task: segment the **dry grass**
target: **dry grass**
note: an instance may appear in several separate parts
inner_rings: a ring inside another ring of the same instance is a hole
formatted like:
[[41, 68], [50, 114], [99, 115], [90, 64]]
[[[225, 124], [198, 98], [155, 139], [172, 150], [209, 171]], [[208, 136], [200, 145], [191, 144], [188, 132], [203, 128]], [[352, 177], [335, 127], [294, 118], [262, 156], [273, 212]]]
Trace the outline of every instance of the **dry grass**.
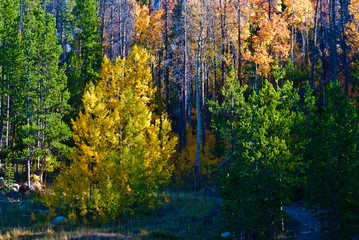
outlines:
[[[93, 227], [79, 223], [77, 224], [65, 222], [55, 225], [48, 221], [46, 221], [46, 217], [37, 212], [44, 207], [39, 204], [28, 201], [10, 202], [0, 202], [0, 239], [19, 239], [23, 240], [28, 239], [93, 239], [98, 239], [102, 240], [109, 239], [217, 239], [221, 232], [221, 220], [219, 216], [220, 200], [217, 196], [208, 196], [200, 193], [184, 192], [167, 192], [162, 195], [163, 199], [167, 198], [169, 201], [155, 210], [145, 210], [138, 214], [114, 222], [101, 224], [103, 225], [99, 227]], [[31, 222], [31, 213], [34, 213], [37, 221]]]

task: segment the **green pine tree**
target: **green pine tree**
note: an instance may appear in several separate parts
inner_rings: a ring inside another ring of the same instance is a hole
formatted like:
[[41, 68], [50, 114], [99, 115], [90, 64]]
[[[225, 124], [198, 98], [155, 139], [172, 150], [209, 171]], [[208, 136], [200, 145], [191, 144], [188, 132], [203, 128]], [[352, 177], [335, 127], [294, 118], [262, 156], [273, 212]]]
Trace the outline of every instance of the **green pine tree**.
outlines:
[[[232, 158], [223, 172], [222, 182], [223, 186], [220, 191], [223, 201], [224, 210], [223, 215], [229, 224], [229, 228], [238, 236], [250, 235], [262, 239], [270, 238], [276, 233], [281, 231], [281, 224], [283, 220], [282, 206], [288, 201], [288, 187], [291, 183], [291, 171], [296, 168], [296, 163], [291, 161], [290, 143], [291, 139], [291, 127], [297, 115], [292, 109], [299, 100], [298, 94], [292, 88], [292, 84], [288, 82], [276, 91], [267, 81], [257, 95], [254, 90], [246, 102], [244, 95], [245, 87], [240, 87], [237, 80], [233, 78], [228, 80], [223, 94], [225, 98], [222, 105], [215, 104], [215, 125], [223, 129], [221, 131], [223, 138], [235, 143], [227, 145], [232, 149], [228, 152], [233, 152]], [[216, 119], [225, 119], [220, 121]]]
[[36, 159], [36, 174], [40, 175], [41, 182], [44, 171], [52, 169], [58, 158], [63, 156], [67, 149], [64, 143], [71, 135], [69, 127], [62, 121], [63, 116], [68, 112], [69, 108], [67, 102], [69, 98], [69, 94], [66, 88], [67, 84], [67, 79], [64, 72], [65, 68], [59, 68], [59, 58], [61, 54], [61, 48], [57, 43], [55, 20], [53, 16], [44, 12], [42, 6], [39, 4], [27, 9], [24, 18], [24, 46], [26, 59], [27, 81], [27, 89], [28, 99], [27, 108], [29, 125], [24, 128], [29, 133], [29, 137], [25, 140], [31, 152], [27, 151], [27, 155], [30, 155]]
[[81, 106], [81, 100], [86, 84], [92, 81], [96, 83], [99, 78], [99, 73], [102, 61], [102, 51], [100, 31], [100, 22], [97, 12], [98, 0], [76, 0], [71, 2], [69, 11], [72, 11], [67, 15], [71, 16], [70, 20], [72, 20], [71, 25], [75, 32], [72, 40], [73, 52], [70, 61], [69, 69], [67, 74], [68, 78], [68, 85], [71, 95], [69, 104], [73, 107], [72, 116], [73, 117], [77, 116]]
[[330, 236], [334, 239], [351, 239], [354, 234], [358, 233], [358, 226], [359, 222], [358, 211], [359, 201], [358, 180], [358, 140], [357, 113], [353, 106], [342, 92], [340, 84], [336, 83], [330, 83], [326, 90], [326, 106], [319, 109], [308, 124], [310, 136], [306, 149], [307, 154], [305, 158], [307, 166], [307, 170], [306, 175], [308, 179], [307, 186], [308, 199], [310, 203], [321, 211], [320, 217], [323, 223], [324, 228], [330, 231]]
[[[23, 69], [23, 56], [20, 26], [20, 9], [19, 2], [14, 0], [5, 0], [0, 2], [0, 14], [1, 18], [0, 29], [0, 60], [1, 74], [0, 91], [1, 95], [0, 126], [0, 146], [2, 154], [9, 166], [14, 162], [17, 155], [18, 148], [21, 146], [20, 131], [20, 126], [24, 118], [23, 110], [24, 96], [24, 82], [22, 81]], [[11, 171], [11, 167], [7, 167]]]

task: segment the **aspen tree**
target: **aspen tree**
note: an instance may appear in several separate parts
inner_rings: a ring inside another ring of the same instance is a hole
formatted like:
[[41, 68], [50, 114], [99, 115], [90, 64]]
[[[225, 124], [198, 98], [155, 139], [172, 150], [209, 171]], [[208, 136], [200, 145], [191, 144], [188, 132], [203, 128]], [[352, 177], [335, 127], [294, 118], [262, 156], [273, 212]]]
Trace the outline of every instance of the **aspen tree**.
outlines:
[[96, 87], [92, 82], [87, 86], [83, 97], [84, 111], [80, 112], [79, 117], [72, 121], [73, 125], [73, 138], [76, 146], [71, 153], [72, 164], [65, 168], [55, 182], [52, 195], [48, 194], [47, 201], [48, 205], [54, 209], [61, 202], [68, 204], [72, 209], [85, 219], [92, 218], [105, 220], [126, 213], [131, 213], [143, 204], [150, 207], [154, 207], [155, 203], [154, 193], [157, 189], [158, 185], [166, 183], [171, 175], [171, 168], [167, 162], [173, 151], [176, 141], [176, 137], [170, 137], [170, 123], [165, 116], [156, 117], [152, 115], [150, 103], [153, 99], [155, 90], [151, 82], [151, 74], [149, 64], [149, 54], [142, 48], [134, 46], [129, 58], [125, 59], [118, 58], [115, 63], [110, 62], [105, 56], [100, 75], [101, 79]]

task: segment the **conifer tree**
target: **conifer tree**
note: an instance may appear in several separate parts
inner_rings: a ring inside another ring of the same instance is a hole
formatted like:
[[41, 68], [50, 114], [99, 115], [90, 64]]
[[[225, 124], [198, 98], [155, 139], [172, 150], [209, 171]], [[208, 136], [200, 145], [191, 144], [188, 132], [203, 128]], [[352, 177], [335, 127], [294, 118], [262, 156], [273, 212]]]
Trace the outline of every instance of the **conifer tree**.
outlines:
[[66, 89], [67, 81], [64, 68], [59, 68], [59, 58], [61, 54], [61, 46], [57, 44], [57, 40], [55, 24], [55, 20], [52, 15], [45, 13], [40, 4], [28, 8], [24, 17], [24, 37], [25, 41], [24, 46], [26, 59], [27, 83], [27, 96], [28, 94], [27, 112], [29, 125], [24, 128], [29, 134], [26, 142], [28, 146], [27, 154], [36, 159], [36, 174], [40, 175], [41, 183], [43, 180], [42, 176], [51, 164], [56, 164], [56, 159], [65, 153], [67, 148], [64, 143], [70, 136], [70, 129], [62, 120], [63, 116], [69, 109], [67, 102], [69, 98], [69, 94]]
[[126, 212], [133, 212], [139, 204], [147, 204], [154, 207], [153, 193], [157, 188], [158, 184], [166, 183], [171, 175], [167, 162], [172, 153], [176, 143], [176, 139], [170, 137], [170, 123], [164, 116], [158, 117], [153, 117], [149, 103], [153, 99], [155, 90], [151, 84], [151, 73], [149, 65], [149, 53], [135, 45], [128, 59], [122, 59], [118, 58], [114, 64], [105, 57], [100, 75], [101, 79], [96, 87], [92, 82], [87, 86], [83, 97], [84, 111], [80, 112], [79, 117], [72, 121], [73, 125], [73, 138], [76, 146], [71, 153], [72, 164], [63, 171], [54, 184], [53, 195], [48, 195], [47, 202], [52, 209], [56, 208], [60, 202], [68, 204], [72, 210], [70, 217], [80, 216], [104, 219], [114, 218]]
[[0, 90], [1, 94], [0, 115], [0, 144], [3, 157], [7, 160], [7, 167], [11, 172], [11, 162], [15, 160], [16, 156], [17, 145], [20, 145], [18, 137], [19, 127], [24, 116], [22, 111], [24, 86], [22, 81], [23, 67], [23, 54], [21, 46], [21, 40], [19, 10], [19, 5], [18, 1], [10, 0], [5, 0], [0, 2], [0, 13], [2, 21], [0, 25], [0, 51], [1, 79]]
[[73, 118], [77, 115], [81, 105], [81, 96], [83, 95], [86, 84], [91, 81], [96, 83], [98, 79], [102, 60], [102, 53], [100, 31], [100, 21], [97, 12], [97, 0], [77, 0], [73, 2], [74, 6], [68, 11], [71, 11], [72, 28], [75, 33], [72, 40], [73, 52], [70, 61], [69, 70], [67, 74], [68, 78], [68, 85], [71, 95], [70, 104], [73, 108]]
[[276, 91], [268, 81], [258, 93], [252, 92], [247, 101], [243, 100], [245, 87], [240, 87], [238, 81], [232, 77], [235, 75], [231, 73], [232, 79], [228, 79], [224, 92], [225, 100], [221, 105], [215, 104], [213, 110], [215, 114], [214, 123], [223, 138], [228, 141], [228, 152], [232, 156], [223, 173], [223, 187], [220, 192], [223, 199], [224, 209], [223, 215], [230, 227], [238, 237], [251, 236], [261, 239], [271, 238], [276, 233], [281, 231], [281, 225], [283, 215], [282, 207], [288, 198], [288, 191], [287, 187], [291, 182], [291, 171], [296, 167], [296, 163], [291, 162], [290, 141], [290, 130], [296, 114], [292, 109], [298, 101], [298, 95], [293, 91], [291, 83], [287, 83]]
[[345, 94], [343, 94], [339, 82], [330, 83], [326, 90], [326, 106], [312, 117], [308, 125], [310, 136], [308, 143], [305, 150], [307, 153], [305, 160], [307, 165], [307, 188], [308, 200], [315, 207], [321, 210], [320, 220], [322, 220], [324, 228], [330, 231], [330, 236], [333, 239], [352, 239], [358, 232], [358, 208], [359, 204], [358, 199], [358, 149], [358, 140], [357, 113]]

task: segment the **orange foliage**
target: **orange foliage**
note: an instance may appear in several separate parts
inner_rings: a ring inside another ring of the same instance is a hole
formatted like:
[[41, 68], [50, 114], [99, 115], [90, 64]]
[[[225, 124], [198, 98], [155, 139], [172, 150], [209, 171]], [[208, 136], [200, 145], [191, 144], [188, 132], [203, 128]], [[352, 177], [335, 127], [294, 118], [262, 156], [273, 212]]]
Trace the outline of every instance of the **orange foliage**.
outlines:
[[265, 75], [271, 71], [271, 67], [270, 64], [276, 59], [274, 58], [284, 59], [288, 58], [289, 54], [290, 47], [289, 43], [290, 35], [286, 22], [276, 14], [273, 14], [270, 20], [265, 18], [258, 22], [257, 25], [259, 30], [256, 33], [252, 38], [252, 42], [254, 50], [254, 53], [247, 50], [244, 56], [244, 59], [258, 64], [258, 72]]

